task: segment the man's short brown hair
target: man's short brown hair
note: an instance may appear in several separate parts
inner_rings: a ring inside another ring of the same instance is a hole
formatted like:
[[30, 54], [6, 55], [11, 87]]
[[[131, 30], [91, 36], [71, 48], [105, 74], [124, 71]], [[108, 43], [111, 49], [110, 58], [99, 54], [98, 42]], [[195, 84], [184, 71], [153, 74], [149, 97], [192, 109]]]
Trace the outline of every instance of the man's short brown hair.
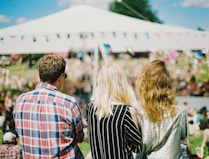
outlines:
[[45, 55], [40, 59], [38, 63], [39, 75], [41, 81], [43, 82], [47, 82], [52, 83], [56, 82], [56, 81], [61, 74], [65, 72], [66, 61], [65, 60], [63, 57], [53, 54], [48, 54], [46, 55]]

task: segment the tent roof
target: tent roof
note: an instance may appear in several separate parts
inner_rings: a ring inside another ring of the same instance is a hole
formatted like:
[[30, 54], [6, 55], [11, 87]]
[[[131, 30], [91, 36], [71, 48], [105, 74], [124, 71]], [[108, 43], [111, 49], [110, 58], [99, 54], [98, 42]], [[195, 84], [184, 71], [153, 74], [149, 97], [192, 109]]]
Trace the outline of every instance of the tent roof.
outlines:
[[65, 52], [71, 50], [81, 51], [86, 50], [91, 50], [99, 43], [108, 43], [113, 47], [113, 51], [123, 51], [130, 47], [134, 51], [138, 51], [162, 49], [200, 49], [209, 47], [209, 33], [183, 28], [154, 23], [103, 10], [85, 5], [79, 5], [38, 19], [14, 26], [2, 29], [0, 29], [0, 53], [15, 53], [22, 52], [20, 53], [37, 52]]
[[165, 29], [168, 31], [176, 30], [181, 31], [185, 31], [186, 29], [168, 26], [162, 28], [160, 24], [150, 22], [134, 18], [100, 9], [85, 5], [79, 5], [81, 6], [76, 6], [38, 19], [21, 24], [3, 29], [0, 30], [0, 35], [15, 35], [30, 34], [34, 35], [41, 34], [59, 33], [74, 32], [72, 33], [79, 32], [114, 32], [118, 31], [125, 32], [138, 32], [157, 31], [161, 31], [161, 29]]

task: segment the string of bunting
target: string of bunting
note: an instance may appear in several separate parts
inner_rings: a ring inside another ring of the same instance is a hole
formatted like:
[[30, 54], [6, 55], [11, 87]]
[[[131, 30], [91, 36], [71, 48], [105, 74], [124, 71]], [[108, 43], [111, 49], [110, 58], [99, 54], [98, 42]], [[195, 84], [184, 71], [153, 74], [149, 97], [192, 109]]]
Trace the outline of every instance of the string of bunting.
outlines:
[[[193, 33], [185, 32], [186, 33], [180, 32], [153, 32], [135, 33], [119, 32], [103, 33], [105, 32], [95, 33], [89, 32], [91, 33], [76, 33], [78, 34], [73, 33], [61, 34], [58, 33], [54, 35], [57, 39], [61, 39], [64, 38], [69, 39], [74, 36], [79, 36], [80, 39], [95, 38], [96, 36], [101, 38], [102, 39], [109, 38], [111, 34], [113, 38], [117, 38], [117, 36], [121, 35], [125, 38], [130, 37], [137, 40], [139, 38], [143, 36], [145, 36], [147, 40], [148, 40], [153, 37], [155, 37], [159, 38], [166, 34], [166, 36], [182, 37], [182, 36], [191, 38], [193, 36], [194, 38], [199, 36], [206, 39], [207, 38], [209, 42], [209, 33], [207, 34], [203, 32], [202, 34]], [[2, 44], [7, 39], [19, 39], [23, 42], [26, 38], [31, 37], [32, 40], [35, 44], [39, 38], [44, 36], [46, 42], [49, 42], [51, 38], [53, 35], [14, 35], [9, 35], [11, 36], [6, 36], [0, 37], [0, 40]]]

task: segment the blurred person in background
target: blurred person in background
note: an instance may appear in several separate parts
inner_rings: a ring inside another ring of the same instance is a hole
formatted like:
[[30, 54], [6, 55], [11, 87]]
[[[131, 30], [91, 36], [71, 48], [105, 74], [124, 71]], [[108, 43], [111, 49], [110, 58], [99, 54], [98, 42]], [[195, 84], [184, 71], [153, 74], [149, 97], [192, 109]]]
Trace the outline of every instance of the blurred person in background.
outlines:
[[199, 126], [200, 130], [204, 130], [208, 128], [209, 126], [209, 119], [207, 114], [207, 110], [201, 112], [201, 117]]
[[12, 115], [13, 111], [13, 105], [12, 92], [11, 91], [7, 91], [6, 94], [4, 101], [5, 111], [5, 120], [8, 121], [12, 119], [13, 119], [13, 113]]
[[6, 96], [4, 102], [6, 109], [8, 112], [12, 112], [13, 110], [13, 105], [12, 96], [12, 92], [11, 91], [7, 91], [6, 94]]
[[21, 152], [21, 148], [18, 141], [19, 140], [17, 135], [12, 131], [6, 131], [3, 135], [2, 140], [3, 142], [1, 146], [0, 144], [0, 158], [3, 159], [21, 159], [22, 157]]

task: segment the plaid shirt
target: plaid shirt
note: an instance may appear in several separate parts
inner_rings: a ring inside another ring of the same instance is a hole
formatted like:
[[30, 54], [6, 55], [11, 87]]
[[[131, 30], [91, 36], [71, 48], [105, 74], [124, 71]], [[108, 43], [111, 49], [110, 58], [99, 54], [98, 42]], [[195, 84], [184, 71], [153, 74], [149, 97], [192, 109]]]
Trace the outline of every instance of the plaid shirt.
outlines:
[[42, 159], [55, 158], [60, 157], [58, 158], [82, 159], [83, 156], [77, 144], [78, 142], [82, 142], [84, 137], [82, 118], [78, 105], [75, 98], [69, 96], [58, 91], [56, 87], [45, 83], [40, 83], [36, 86], [35, 90], [22, 94], [18, 97], [14, 111], [14, 117], [17, 131], [20, 138], [21, 145], [23, 158], [30, 159], [37, 158]]
[[20, 146], [12, 144], [4, 144], [0, 146], [0, 159], [20, 159], [21, 155], [21, 150]]

